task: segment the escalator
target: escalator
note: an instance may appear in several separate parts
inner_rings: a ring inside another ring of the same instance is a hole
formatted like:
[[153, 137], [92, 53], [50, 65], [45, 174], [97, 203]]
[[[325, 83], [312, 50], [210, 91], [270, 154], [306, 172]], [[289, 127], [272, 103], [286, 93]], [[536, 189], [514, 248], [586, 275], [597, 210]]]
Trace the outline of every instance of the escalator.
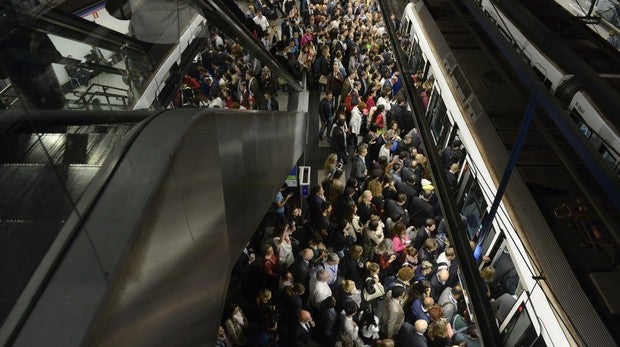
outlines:
[[[59, 82], [50, 86], [64, 95], [62, 110], [50, 110], [58, 107], [38, 107], [33, 94], [24, 88], [24, 81], [5, 79], [0, 96], [9, 110], [0, 112], [0, 330], [0, 346], [145, 345], [208, 345], [213, 341], [219, 325], [231, 267], [260, 222], [279, 187], [301, 155], [307, 143], [308, 92], [248, 35], [247, 29], [235, 25], [234, 32], [241, 43], [276, 74], [284, 88], [278, 94], [282, 112], [188, 108], [161, 110], [179, 89], [179, 82], [206, 41], [198, 35], [205, 25], [225, 26], [231, 23], [230, 13], [196, 20], [183, 34], [183, 42], [168, 48], [158, 60], [151, 56], [148, 45], [52, 7], [40, 12], [33, 21], [20, 23], [27, 30], [45, 33], [57, 47], [58, 36], [79, 48], [77, 41], [92, 45], [92, 52], [101, 49], [104, 60], [93, 62], [56, 53], [46, 57]], [[94, 74], [94, 79], [80, 81], [63, 75], [67, 66]], [[201, 6], [220, 6], [218, 1]]]
[[89, 132], [82, 163], [67, 162], [70, 133], [19, 135], [16, 142], [22, 148], [21, 165], [4, 165], [1, 174], [2, 193], [10, 198], [11, 208], [3, 211], [3, 249], [3, 257], [21, 256], [24, 264], [17, 268], [4, 258], [2, 264], [12, 269], [13, 273], [3, 272], [3, 276], [15, 276], [18, 271], [28, 283], [22, 292], [4, 285], [3, 292], [22, 295], [4, 321], [0, 336], [3, 342], [16, 346], [47, 345], [69, 346], [81, 344], [116, 345], [200, 345], [212, 341], [219, 322], [231, 267], [263, 216], [283, 180], [302, 153], [306, 143], [307, 116], [302, 112], [249, 112], [225, 110], [175, 109], [162, 112], [132, 127], [128, 125], [105, 127], [105, 136]]

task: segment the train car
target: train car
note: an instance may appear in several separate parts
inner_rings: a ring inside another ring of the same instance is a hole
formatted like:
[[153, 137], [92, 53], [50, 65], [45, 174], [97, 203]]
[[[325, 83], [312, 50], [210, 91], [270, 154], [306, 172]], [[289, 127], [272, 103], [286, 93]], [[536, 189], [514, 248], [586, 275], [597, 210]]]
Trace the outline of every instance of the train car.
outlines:
[[[489, 0], [483, 0], [479, 2], [484, 12], [492, 19], [508, 41], [515, 46], [539, 77], [569, 111], [573, 120], [592, 143], [613, 170], [620, 175], [620, 132], [616, 110], [611, 114], [604, 112], [587, 90], [581, 78], [570, 73], [567, 67], [547, 56], [546, 52], [531, 41], [526, 33], [507, 15], [502, 10], [502, 4]], [[601, 77], [609, 90], [616, 98], [620, 98], [620, 63], [618, 51], [610, 47], [608, 43], [587, 29], [584, 23], [556, 4], [552, 13], [547, 13], [549, 5], [524, 1], [531, 12], [542, 12], [541, 22], [550, 21], [550, 26], [555, 29], [553, 40], [561, 39], [575, 52], [576, 56], [582, 56], [585, 63], [597, 74]], [[538, 10], [531, 6], [543, 6], [544, 10]], [[586, 48], [580, 41], [591, 42]]]
[[[509, 295], [514, 302], [507, 315], [497, 318], [498, 328], [506, 346], [525, 346], [614, 345], [614, 339], [579, 283], [582, 279], [572, 271], [572, 265], [554, 235], [561, 229], [554, 222], [553, 209], [566, 199], [580, 193], [578, 181], [566, 174], [566, 163], [560, 160], [548, 133], [553, 130], [543, 121], [532, 125], [490, 231], [484, 238], [479, 235], [480, 227], [493, 201], [528, 104], [529, 97], [495, 47], [465, 11], [450, 6], [447, 2], [429, 0], [407, 4], [402, 19], [401, 36], [409, 70], [421, 92], [430, 95], [425, 112], [436, 148], [430, 149], [440, 151], [458, 139], [462, 142], [466, 154], [461, 161], [457, 188], [454, 195], [461, 213], [466, 219], [468, 238], [477, 242], [482, 254], [489, 257], [496, 272], [491, 288], [491, 300], [498, 301]], [[557, 84], [562, 80], [562, 74], [555, 69]], [[616, 264], [608, 264], [596, 270], [607, 270]]]
[[605, 37], [610, 30], [615, 30], [616, 32], [620, 32], [620, 3], [616, 0], [565, 0], [559, 3], [576, 15], [579, 16], [585, 16], [589, 13], [594, 16], [598, 16], [600, 21], [597, 23], [592, 24], [593, 30], [600, 34], [602, 30]]

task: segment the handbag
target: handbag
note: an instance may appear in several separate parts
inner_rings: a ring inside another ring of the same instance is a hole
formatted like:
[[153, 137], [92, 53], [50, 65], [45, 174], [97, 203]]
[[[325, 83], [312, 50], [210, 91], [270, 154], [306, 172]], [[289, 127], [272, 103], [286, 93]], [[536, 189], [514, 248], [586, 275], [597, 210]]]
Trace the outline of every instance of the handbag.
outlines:
[[328, 81], [327, 75], [321, 75], [319, 79], [319, 83], [322, 84], [326, 85]]
[[384, 296], [385, 294], [385, 290], [382, 284], [380, 283], [376, 283], [372, 286], [374, 286], [375, 291], [373, 294], [369, 294], [364, 288], [363, 296], [365, 301], [370, 301]]
[[116, 18], [120, 20], [129, 20], [131, 17], [131, 8], [128, 0], [108, 0], [105, 5], [105, 9], [109, 12], [109, 14]]

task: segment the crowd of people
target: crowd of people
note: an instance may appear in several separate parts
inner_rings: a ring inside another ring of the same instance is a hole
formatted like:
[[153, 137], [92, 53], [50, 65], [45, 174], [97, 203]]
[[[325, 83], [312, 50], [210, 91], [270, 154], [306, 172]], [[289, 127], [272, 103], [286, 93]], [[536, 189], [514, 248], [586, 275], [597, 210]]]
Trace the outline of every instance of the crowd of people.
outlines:
[[[261, 43], [286, 70], [300, 81], [305, 77], [308, 85], [320, 86], [323, 91], [331, 91], [333, 95], [333, 112], [324, 119], [326, 126], [333, 124], [337, 111], [344, 109], [348, 120], [352, 111], [360, 102], [364, 102], [363, 118], [372, 117], [375, 109], [384, 104], [385, 109], [376, 114], [390, 112], [391, 100], [401, 98], [404, 105], [404, 98], [399, 92], [402, 86], [402, 77], [396, 69], [382, 17], [375, 0], [364, 1], [354, 0], [341, 1], [287, 0], [283, 2], [255, 0], [244, 13], [233, 3], [229, 2], [234, 14], [247, 26], [256, 41]], [[210, 34], [210, 43], [203, 53], [197, 57], [197, 62], [184, 77], [179, 93], [173, 103], [174, 107], [197, 106], [242, 109], [274, 109], [263, 95], [267, 92], [274, 101], [281, 87], [277, 75], [255, 58], [234, 39], [213, 30]], [[411, 121], [398, 112], [393, 112], [402, 129], [406, 130], [412, 127]], [[401, 22], [392, 14], [391, 23], [398, 29]], [[371, 120], [360, 122], [361, 132]], [[279, 11], [283, 19], [274, 20]]]
[[[441, 215], [433, 184], [428, 179], [424, 155], [418, 152], [412, 141], [397, 140], [396, 150], [387, 149], [388, 157], [382, 155], [373, 161], [368, 154], [373, 136], [369, 134], [357, 147], [357, 154], [352, 157], [351, 173], [347, 179], [337, 153], [330, 154], [324, 163], [326, 178], [310, 190], [305, 211], [291, 203], [286, 183], [274, 199], [275, 227], [272, 233], [258, 232], [245, 249], [233, 272], [233, 278], [241, 283], [242, 297], [228, 297], [228, 314], [222, 318], [221, 345], [249, 346], [479, 346], [474, 325], [470, 321], [459, 280], [456, 255], [446, 234], [446, 225]], [[448, 175], [461, 156], [460, 144], [456, 142], [442, 152], [441, 159]], [[493, 281], [494, 269], [486, 266], [480, 274], [487, 284]], [[250, 300], [251, 304], [242, 311], [238, 299]], [[396, 137], [394, 129], [388, 129], [380, 137]]]
[[[292, 205], [285, 184], [274, 200], [275, 225], [273, 233], [258, 232], [245, 249], [233, 271], [233, 279], [241, 283], [242, 297], [229, 297], [218, 340], [221, 346], [427, 346], [479, 345], [474, 326], [470, 320], [457, 274], [458, 266], [429, 173], [419, 133], [413, 125], [402, 89], [402, 75], [396, 69], [380, 12], [374, 0], [362, 2], [355, 0], [318, 2], [313, 0], [270, 2], [256, 0], [245, 15], [255, 24], [254, 34], [297, 77], [305, 77], [324, 92], [319, 105], [321, 124], [320, 137], [329, 139], [332, 149], [323, 168], [327, 178], [310, 189], [306, 208]], [[210, 65], [222, 72], [208, 71], [247, 89], [277, 93], [275, 81], [267, 84], [262, 76], [257, 78], [254, 62], [243, 55], [241, 48], [214, 35], [214, 40], [221, 43]], [[441, 152], [441, 160], [452, 189], [456, 189], [456, 177], [463, 153], [458, 139]], [[244, 96], [243, 88], [226, 88], [219, 77], [219, 91], [244, 107], [264, 108], [264, 101], [250, 102]], [[430, 94], [431, 80], [422, 80], [421, 72], [411, 76], [422, 94]], [[483, 279], [493, 281], [493, 267], [485, 267]], [[284, 17], [280, 26], [274, 24], [277, 11]], [[216, 101], [219, 96], [212, 85], [210, 97]], [[400, 26], [393, 15], [390, 25]], [[347, 176], [344, 166], [350, 163], [351, 170]], [[240, 52], [231, 57], [227, 52]]]

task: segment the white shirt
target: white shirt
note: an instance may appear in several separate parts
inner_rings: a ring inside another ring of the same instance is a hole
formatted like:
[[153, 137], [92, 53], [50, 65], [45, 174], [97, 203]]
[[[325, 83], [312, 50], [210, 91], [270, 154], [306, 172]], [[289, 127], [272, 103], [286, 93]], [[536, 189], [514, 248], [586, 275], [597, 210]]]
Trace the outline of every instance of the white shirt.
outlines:
[[351, 119], [349, 125], [350, 125], [351, 133], [356, 134], [354, 135], [359, 135], [360, 131], [361, 131], [362, 113], [357, 106], [354, 106], [351, 112]]
[[438, 257], [436, 261], [436, 264], [444, 263], [447, 264], [448, 267], [450, 267], [451, 263], [451, 261], [446, 257], [445, 252], [442, 252]]
[[384, 145], [382, 145], [379, 151], [379, 157], [384, 156], [386, 156], [389, 162], [390, 160], [390, 148]]
[[269, 26], [269, 23], [266, 17], [262, 15], [260, 17], [258, 16], [254, 17], [253, 19], [255, 23], [261, 27], [263, 31], [266, 31]]
[[389, 101], [389, 99], [385, 98], [382, 96], [380, 97], [379, 97], [377, 101], [376, 106], [383, 105], [385, 106], [385, 110], [386, 112], [391, 110], [391, 105]]
[[313, 294], [312, 292], [311, 302], [314, 307], [318, 309], [323, 300], [333, 295], [331, 289], [327, 283], [328, 282], [318, 281], [317, 282], [315, 286]]
[[214, 43], [216, 47], [223, 46], [224, 46], [224, 43], [222, 38], [218, 35], [215, 36], [215, 41]]
[[219, 97], [214, 98], [209, 105], [209, 107], [213, 108], [214, 107], [218, 107], [223, 109], [225, 105], [224, 101], [218, 96]]
[[329, 277], [327, 281], [328, 284], [332, 284], [336, 282], [337, 278], [338, 266], [338, 264], [334, 265], [329, 265], [326, 260], [323, 263], [324, 268], [327, 272], [329, 275]]

